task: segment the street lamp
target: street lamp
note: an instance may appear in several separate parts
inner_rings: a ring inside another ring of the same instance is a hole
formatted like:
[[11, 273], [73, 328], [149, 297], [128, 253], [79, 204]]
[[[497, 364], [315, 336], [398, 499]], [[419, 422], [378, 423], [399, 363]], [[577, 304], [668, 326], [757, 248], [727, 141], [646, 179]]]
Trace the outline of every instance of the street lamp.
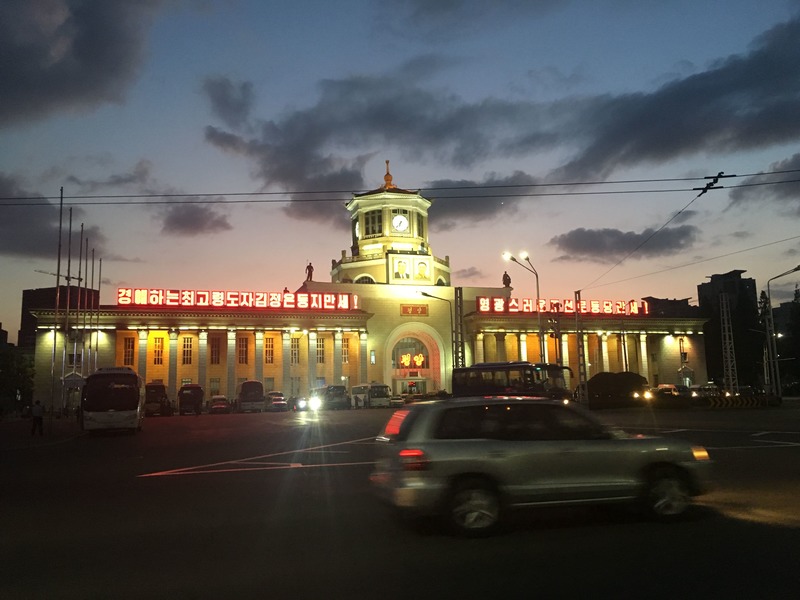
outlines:
[[538, 273], [531, 263], [528, 253], [524, 251], [520, 253], [520, 258], [528, 264], [524, 264], [509, 252], [504, 252], [503, 255], [504, 260], [510, 260], [534, 275], [536, 283], [536, 300], [537, 320], [539, 347], [539, 362], [545, 362], [545, 343], [542, 334], [542, 329], [540, 303], [539, 277]]
[[785, 272], [770, 278], [767, 282], [767, 299], [766, 326], [768, 341], [767, 346], [770, 377], [770, 391], [774, 393], [775, 399], [780, 400], [782, 391], [781, 387], [778, 357], [771, 299], [770, 282], [781, 277], [800, 271], [800, 265], [797, 266]]
[[452, 374], [452, 368], [455, 368], [455, 348], [454, 321], [452, 309], [452, 304], [451, 300], [430, 294], [423, 291], [419, 291], [419, 294], [425, 297], [438, 300], [444, 301], [448, 303], [448, 313], [450, 318], [451, 356], [452, 361], [451, 372]]

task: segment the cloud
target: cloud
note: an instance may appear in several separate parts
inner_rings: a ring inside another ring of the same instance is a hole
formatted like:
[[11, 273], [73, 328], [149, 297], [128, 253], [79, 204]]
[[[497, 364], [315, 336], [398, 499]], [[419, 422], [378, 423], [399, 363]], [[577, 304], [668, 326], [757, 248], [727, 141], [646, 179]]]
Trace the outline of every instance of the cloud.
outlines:
[[208, 205], [188, 204], [175, 204], [166, 208], [163, 215], [162, 233], [173, 234], [188, 237], [231, 230], [232, 228], [226, 216]]
[[698, 228], [688, 225], [664, 228], [655, 235], [655, 230], [651, 228], [646, 229], [639, 233], [631, 231], [626, 232], [616, 229], [592, 229], [578, 228], [552, 238], [548, 243], [562, 253], [558, 260], [566, 261], [613, 262], [629, 256], [630, 259], [639, 259], [679, 254], [691, 248], [699, 233]]
[[[757, 38], [747, 53], [719, 60], [704, 70], [670, 82], [653, 91], [632, 94], [567, 97], [548, 102], [504, 99], [488, 96], [473, 102], [427, 84], [431, 75], [447, 69], [452, 62], [440, 55], [428, 54], [415, 58], [382, 75], [359, 75], [320, 81], [317, 101], [307, 107], [289, 110], [276, 119], [259, 121], [250, 115], [251, 130], [240, 132], [207, 126], [204, 139], [223, 151], [244, 157], [254, 165], [253, 173], [265, 188], [331, 192], [327, 199], [339, 199], [343, 202], [311, 202], [315, 197], [295, 195], [285, 211], [291, 217], [349, 227], [343, 207], [351, 192], [364, 190], [363, 165], [378, 152], [406, 162], [437, 163], [466, 171], [493, 160], [507, 159], [527, 161], [556, 154], [566, 157], [562, 165], [539, 178], [520, 171], [504, 178], [557, 183], [605, 180], [613, 173], [640, 165], [660, 164], [706, 151], [717, 154], [796, 143], [800, 137], [800, 71], [793, 66], [800, 63], [800, 17], [774, 27]], [[515, 200], [495, 198], [486, 190], [471, 195], [434, 192], [442, 229], [506, 213], [517, 205]], [[255, 99], [241, 90], [252, 90], [248, 84], [227, 82], [223, 96], [241, 99], [228, 124], [239, 125]], [[415, 4], [415, 11], [452, 9], [478, 5], [471, 2], [454, 2], [448, 7], [428, 8], [429, 3]], [[470, 182], [481, 186], [504, 180], [501, 174]], [[402, 187], [402, 177], [396, 173], [395, 182]]]
[[[61, 219], [62, 246], [62, 256], [65, 257], [69, 243], [69, 227], [66, 207], [60, 220], [59, 206], [43, 202], [43, 196], [23, 188], [17, 179], [0, 173], [0, 193], [2, 212], [0, 223], [0, 255], [18, 257], [56, 259], [58, 254], [59, 222]], [[89, 239], [89, 248], [102, 253], [107, 239], [97, 226], [84, 227], [84, 240]], [[76, 257], [81, 249], [80, 236], [80, 222], [85, 213], [80, 207], [73, 207], [73, 229], [71, 246]]]
[[113, 174], [102, 180], [84, 180], [74, 175], [66, 176], [66, 183], [70, 183], [76, 185], [80, 188], [80, 193], [92, 193], [102, 188], [109, 188], [122, 187], [132, 185], [143, 186], [147, 184], [150, 180], [152, 168], [152, 163], [147, 160], [140, 160], [129, 173]]
[[456, 270], [452, 274], [453, 279], [461, 281], [466, 280], [478, 280], [482, 278], [483, 274], [481, 270], [473, 266], [463, 269]]
[[[732, 189], [729, 195], [730, 207], [745, 208], [759, 208], [766, 201], [773, 201], [784, 207], [792, 215], [800, 217], [800, 169], [800, 152], [787, 159], [771, 164], [768, 169], [768, 173], [756, 175], [742, 180], [737, 188]], [[786, 173], [780, 171], [795, 171]]]
[[143, 58], [147, 29], [163, 0], [145, 0], [134, 2], [126, 0], [105, 0], [101, 2], [87, 2], [83, 0], [4, 0], [0, 5], [0, 79], [4, 83], [0, 96], [0, 125], [36, 120], [57, 112], [87, 110], [109, 102], [121, 102], [128, 87], [138, 74]]
[[210, 101], [213, 114], [219, 118], [229, 127], [236, 130], [242, 129], [249, 119], [254, 100], [254, 90], [251, 82], [243, 82], [236, 85], [228, 77], [219, 77], [207, 78], [203, 84], [203, 89]]

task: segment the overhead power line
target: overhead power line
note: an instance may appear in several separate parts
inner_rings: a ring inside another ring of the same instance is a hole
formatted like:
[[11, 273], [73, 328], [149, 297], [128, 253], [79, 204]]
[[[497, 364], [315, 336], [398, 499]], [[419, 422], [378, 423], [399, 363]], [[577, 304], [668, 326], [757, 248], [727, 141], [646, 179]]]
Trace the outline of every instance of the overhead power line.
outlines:
[[[341, 202], [348, 199], [334, 194], [350, 195], [357, 192], [349, 190], [226, 192], [122, 194], [64, 195], [65, 204], [72, 205], [96, 206], [121, 204], [128, 205], [274, 203], [323, 202]], [[419, 188], [420, 192], [430, 193], [453, 191], [512, 190], [552, 188], [626, 185], [648, 183], [686, 182], [712, 180], [703, 187], [596, 190], [583, 191], [576, 190], [521, 193], [442, 195], [439, 200], [494, 198], [492, 199], [567, 196], [674, 193], [702, 190], [700, 195], [710, 189], [719, 189], [723, 187], [716, 185], [720, 176], [728, 178], [743, 178], [800, 173], [800, 169], [740, 175], [724, 175], [689, 178], [675, 178], [574, 182], [427, 187]], [[3, 206], [51, 206], [49, 201], [59, 198], [50, 196], [27, 197], [0, 197]], [[725, 186], [726, 188], [749, 187], [797, 183], [800, 179], [789, 179], [776, 181], [762, 181]], [[333, 197], [319, 197], [319, 195], [330, 195]]]

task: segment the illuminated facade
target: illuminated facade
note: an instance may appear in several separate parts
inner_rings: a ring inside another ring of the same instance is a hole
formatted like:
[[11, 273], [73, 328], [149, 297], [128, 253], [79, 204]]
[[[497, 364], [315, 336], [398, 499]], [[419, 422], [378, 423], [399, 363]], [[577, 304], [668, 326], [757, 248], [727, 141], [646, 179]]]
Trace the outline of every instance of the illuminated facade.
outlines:
[[[74, 320], [65, 341], [62, 319], [57, 336], [52, 332], [56, 312], [51, 308], [36, 309], [35, 395], [47, 405], [70, 406], [77, 402], [74, 390], [61, 391], [61, 382], [70, 372], [85, 375], [97, 367], [126, 365], [135, 368], [145, 380], [165, 383], [173, 400], [182, 383], [201, 383], [208, 398], [215, 393], [234, 398], [239, 384], [247, 380], [261, 380], [267, 390], [281, 390], [288, 396], [303, 396], [313, 387], [332, 384], [388, 383], [395, 393], [449, 391], [453, 365], [487, 361], [520, 360], [562, 362], [578, 374], [578, 330], [582, 331], [589, 378], [599, 371], [634, 371], [646, 377], [652, 384], [706, 382], [703, 321], [687, 303], [683, 316], [664, 316], [653, 310], [652, 300], [588, 299], [576, 306], [574, 299], [532, 299], [514, 294], [514, 288], [452, 287], [449, 257], [435, 257], [428, 240], [428, 201], [417, 193], [395, 187], [387, 164], [383, 187], [354, 197], [347, 205], [352, 225], [351, 252], [331, 261], [330, 282], [307, 280], [296, 291], [123, 288], [116, 291], [116, 303], [93, 309], [83, 321]], [[545, 356], [539, 357], [539, 322], [543, 329]]]

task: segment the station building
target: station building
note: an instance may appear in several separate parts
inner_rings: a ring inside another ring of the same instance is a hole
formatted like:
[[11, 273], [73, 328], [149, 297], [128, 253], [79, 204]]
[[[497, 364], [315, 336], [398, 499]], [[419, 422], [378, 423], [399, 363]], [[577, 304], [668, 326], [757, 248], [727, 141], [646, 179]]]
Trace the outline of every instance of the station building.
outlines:
[[[238, 385], [247, 380], [262, 381], [266, 390], [281, 390], [287, 396], [305, 396], [311, 388], [324, 385], [378, 382], [389, 384], [395, 394], [449, 391], [453, 366], [489, 361], [558, 362], [571, 367], [576, 376], [568, 385], [577, 386], [580, 334], [589, 378], [600, 371], [632, 371], [643, 375], [652, 384], [706, 382], [707, 373], [702, 331], [705, 321], [687, 301], [607, 298], [531, 298], [518, 295], [506, 277], [499, 287], [453, 287], [449, 257], [435, 256], [429, 240], [428, 211], [432, 200], [394, 185], [388, 163], [382, 187], [356, 195], [346, 204], [351, 220], [351, 249], [331, 260], [328, 281], [316, 281], [312, 264], [307, 267], [305, 281], [293, 290], [225, 290], [209, 281], [207, 289], [155, 289], [146, 286], [116, 289], [114, 304], [78, 308], [70, 317], [50, 306], [28, 307], [35, 320], [35, 396], [47, 406], [68, 407], [76, 405], [80, 379], [100, 366], [131, 366], [147, 382], [165, 383], [173, 400], [182, 384], [200, 383], [209, 397], [219, 393], [235, 399]], [[88, 290], [87, 297], [99, 298], [97, 290]]]

